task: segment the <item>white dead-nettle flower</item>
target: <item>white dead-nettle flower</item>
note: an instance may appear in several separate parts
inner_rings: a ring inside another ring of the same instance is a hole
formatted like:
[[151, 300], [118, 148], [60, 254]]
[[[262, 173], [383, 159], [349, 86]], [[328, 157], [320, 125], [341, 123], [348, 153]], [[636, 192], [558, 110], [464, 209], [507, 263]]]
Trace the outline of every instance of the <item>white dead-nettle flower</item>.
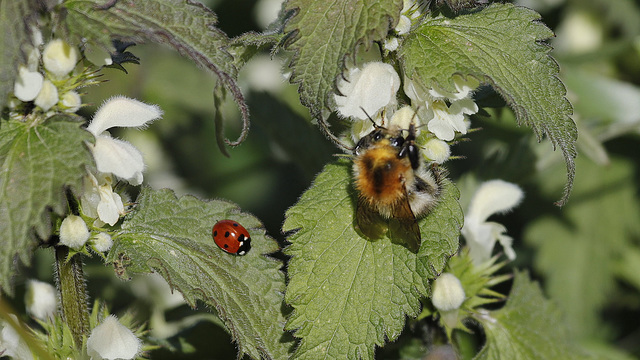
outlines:
[[91, 238], [89, 241], [90, 246], [97, 252], [104, 252], [109, 251], [113, 244], [113, 241], [110, 235], [104, 232], [100, 232]]
[[34, 100], [38, 95], [44, 83], [44, 77], [36, 70], [30, 70], [26, 67], [20, 65], [18, 72], [18, 76], [14, 85], [14, 95], [20, 100], [25, 102]]
[[407, 95], [412, 101], [412, 105], [418, 108], [422, 119], [426, 123], [429, 130], [442, 140], [449, 141], [453, 140], [456, 132], [466, 134], [469, 125], [467, 120], [466, 115], [474, 114], [478, 111], [478, 107], [470, 97], [473, 90], [478, 86], [479, 82], [470, 76], [466, 79], [460, 76], [454, 76], [453, 80], [456, 91], [452, 92], [445, 91], [439, 88], [425, 88], [420, 81], [415, 81], [405, 77], [404, 90]]
[[433, 282], [432, 302], [435, 308], [445, 312], [457, 309], [461, 306], [465, 299], [465, 292], [459, 279], [454, 275], [450, 273], [443, 273]]
[[107, 173], [101, 173], [96, 176], [89, 174], [84, 178], [84, 190], [80, 200], [81, 204], [82, 212], [89, 217], [98, 219], [103, 223], [95, 224], [99, 226], [105, 223], [113, 226], [118, 221], [119, 217], [125, 213], [123, 202], [119, 194], [113, 191], [113, 177]]
[[[7, 356], [13, 359], [22, 360], [31, 360], [34, 358], [27, 344], [20, 336], [16, 330], [7, 322], [0, 320], [0, 326], [2, 329], [0, 332], [0, 354]], [[15, 315], [11, 314], [9, 315], [16, 323], [20, 323], [18, 319]]]
[[93, 329], [87, 341], [87, 352], [91, 359], [106, 359], [110, 360], [121, 359], [134, 359], [141, 349], [141, 342], [130, 329], [120, 323], [114, 315], [110, 315], [102, 321], [102, 323]]
[[483, 183], [474, 194], [465, 217], [462, 233], [469, 248], [469, 253], [475, 265], [479, 265], [489, 260], [496, 241], [501, 244], [507, 257], [512, 261], [517, 256], [512, 248], [513, 239], [505, 234], [507, 229], [501, 224], [494, 222], [486, 221], [491, 215], [509, 211], [519, 204], [523, 197], [523, 192], [517, 185], [500, 180], [492, 180]]
[[60, 226], [60, 243], [74, 249], [80, 249], [86, 242], [89, 238], [90, 234], [86, 224], [80, 216], [72, 215], [68, 215], [62, 222]]
[[131, 144], [125, 141], [112, 138], [106, 130], [115, 127], [141, 127], [152, 121], [161, 117], [162, 113], [158, 106], [145, 104], [139, 101], [122, 96], [118, 96], [107, 100], [98, 110], [87, 128], [96, 138], [95, 145], [91, 146], [98, 171], [104, 173], [109, 173], [126, 180], [133, 185], [142, 184], [144, 165], [142, 154]]
[[367, 115], [375, 117], [377, 112], [386, 107], [394, 107], [397, 101], [396, 94], [400, 85], [400, 80], [398, 75], [393, 66], [382, 62], [370, 62], [365, 64], [362, 68], [351, 68], [345, 75], [345, 79], [340, 79], [337, 86], [341, 95], [334, 95], [338, 113], [344, 117], [352, 117], [356, 119], [367, 119]]
[[28, 280], [25, 296], [25, 301], [27, 313], [36, 318], [43, 321], [53, 318], [57, 310], [57, 295], [55, 287], [48, 283], [35, 280]]
[[76, 63], [78, 62], [78, 53], [77, 49], [60, 39], [54, 39], [47, 44], [42, 54], [43, 62], [45, 69], [55, 76], [58, 77], [64, 77], [75, 68]]
[[49, 80], [44, 80], [42, 87], [34, 102], [35, 104], [45, 111], [48, 111], [52, 107], [57, 104], [59, 99], [57, 87]]

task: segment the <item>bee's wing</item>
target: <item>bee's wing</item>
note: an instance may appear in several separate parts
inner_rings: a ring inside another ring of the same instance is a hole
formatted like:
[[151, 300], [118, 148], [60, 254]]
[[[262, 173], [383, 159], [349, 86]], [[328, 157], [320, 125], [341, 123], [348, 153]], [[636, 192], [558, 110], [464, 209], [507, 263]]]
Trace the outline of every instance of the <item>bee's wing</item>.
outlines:
[[402, 244], [414, 253], [417, 253], [420, 247], [421, 239], [420, 229], [413, 213], [407, 195], [398, 204], [393, 207], [391, 218], [389, 220], [389, 236], [392, 242]]
[[387, 231], [387, 227], [386, 220], [374, 209], [371, 206], [364, 198], [360, 197], [358, 199], [356, 213], [356, 222], [358, 230], [367, 237], [373, 240], [381, 238]]

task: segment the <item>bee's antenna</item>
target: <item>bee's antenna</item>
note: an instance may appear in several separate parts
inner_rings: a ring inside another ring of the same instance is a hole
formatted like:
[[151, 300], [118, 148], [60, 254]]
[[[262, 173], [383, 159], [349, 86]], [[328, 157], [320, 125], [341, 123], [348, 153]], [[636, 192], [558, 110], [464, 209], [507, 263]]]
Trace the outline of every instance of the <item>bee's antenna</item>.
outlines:
[[367, 117], [372, 123], [376, 129], [379, 128], [383, 128], [383, 126], [377, 125], [370, 115], [367, 112], [361, 105], [360, 108], [363, 111]]

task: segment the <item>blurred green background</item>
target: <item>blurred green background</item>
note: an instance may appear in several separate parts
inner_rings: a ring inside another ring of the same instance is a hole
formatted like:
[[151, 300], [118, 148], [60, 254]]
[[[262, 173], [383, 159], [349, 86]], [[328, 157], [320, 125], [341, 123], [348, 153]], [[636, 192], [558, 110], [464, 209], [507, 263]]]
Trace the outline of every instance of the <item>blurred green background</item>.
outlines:
[[[608, 359], [640, 358], [640, 212], [638, 194], [640, 171], [640, 3], [629, 0], [523, 0], [515, 3], [536, 9], [558, 36], [550, 41], [572, 104], [579, 131], [577, 168], [574, 189], [568, 205], [561, 209], [552, 204], [560, 199], [567, 175], [562, 158], [546, 140], [539, 143], [530, 129], [517, 126], [512, 113], [488, 88], [478, 92], [475, 97], [486, 113], [471, 118], [473, 127], [483, 129], [468, 135], [470, 140], [452, 147], [453, 154], [464, 158], [447, 163], [452, 178], [461, 189], [463, 209], [480, 181], [498, 178], [519, 184], [525, 191], [525, 201], [513, 212], [493, 219], [505, 225], [513, 239], [518, 258], [510, 266], [529, 270], [540, 281], [547, 295], [562, 308], [576, 340]], [[280, 229], [286, 209], [294, 203], [327, 161], [340, 151], [312, 124], [307, 110], [298, 103], [297, 90], [280, 73], [287, 61], [280, 54], [272, 59], [266, 54], [255, 59], [241, 72], [240, 83], [251, 110], [251, 128], [247, 141], [235, 148], [228, 148], [229, 159], [221, 154], [215, 141], [213, 90], [215, 79], [166, 48], [140, 44], [128, 49], [141, 59], [141, 65], [125, 64], [128, 74], [114, 69], [104, 69], [105, 84], [87, 89], [83, 100], [91, 105], [80, 110], [88, 119], [105, 99], [121, 94], [159, 105], [165, 114], [145, 131], [128, 130], [112, 134], [129, 140], [144, 153], [147, 166], [145, 181], [154, 188], [172, 187], [177, 193], [230, 200], [262, 220], [269, 234], [285, 246]], [[219, 15], [219, 27], [230, 36], [263, 29], [279, 6], [279, 0], [204, 1]], [[121, 282], [95, 258], [88, 265], [90, 296], [104, 298], [116, 313], [133, 303], [141, 320], [150, 315], [152, 302], [148, 296], [132, 293], [130, 283]], [[213, 322], [205, 321], [172, 339], [172, 346], [190, 348], [178, 339], [184, 337], [194, 348], [189, 358], [234, 359], [235, 348], [224, 331]], [[380, 352], [380, 358], [415, 358], [411, 349], [420, 349], [428, 333], [418, 324], [409, 324], [401, 339]], [[241, 122], [235, 105], [229, 100], [223, 109], [225, 136], [234, 140], [240, 132]], [[46, 251], [39, 251], [35, 266], [24, 275], [52, 280], [50, 260]], [[185, 306], [171, 306], [165, 314], [168, 321], [195, 314]], [[163, 349], [152, 358], [171, 358], [176, 355]]]

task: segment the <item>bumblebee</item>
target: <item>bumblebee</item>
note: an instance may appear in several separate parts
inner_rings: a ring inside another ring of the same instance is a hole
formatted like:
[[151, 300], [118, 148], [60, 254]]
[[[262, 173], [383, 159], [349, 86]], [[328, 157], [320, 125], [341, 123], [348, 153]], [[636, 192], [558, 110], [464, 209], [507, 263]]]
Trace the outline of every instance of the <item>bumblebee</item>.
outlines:
[[[360, 232], [371, 239], [378, 239], [388, 232], [391, 241], [403, 245], [415, 254], [419, 249], [422, 239], [416, 218], [426, 215], [437, 203], [441, 194], [441, 183], [443, 175], [437, 166], [429, 166], [420, 159], [419, 147], [415, 144], [416, 134], [415, 127], [412, 123], [407, 131], [394, 126], [387, 129], [377, 125], [373, 131], [359, 140], [354, 149], [353, 173], [356, 189], [359, 193], [356, 212], [356, 225]], [[403, 132], [408, 132], [407, 137], [403, 136]]]

